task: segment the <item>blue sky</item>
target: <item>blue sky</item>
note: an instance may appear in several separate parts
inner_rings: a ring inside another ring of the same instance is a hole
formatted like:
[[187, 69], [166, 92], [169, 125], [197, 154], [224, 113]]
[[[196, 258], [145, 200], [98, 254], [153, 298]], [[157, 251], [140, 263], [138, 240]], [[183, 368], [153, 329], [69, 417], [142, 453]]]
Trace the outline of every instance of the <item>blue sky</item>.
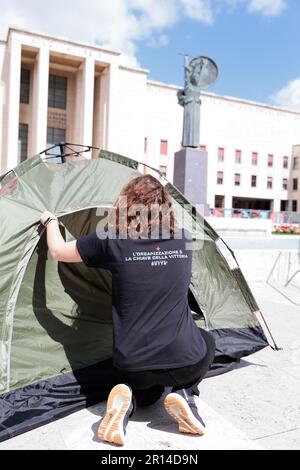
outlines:
[[178, 53], [187, 53], [191, 55], [208, 55], [216, 61], [219, 67], [219, 79], [208, 90], [216, 93], [265, 102], [272, 102], [271, 96], [275, 94], [290, 82], [300, 77], [300, 0], [288, 0], [286, 9], [280, 14], [275, 16], [256, 14], [249, 14], [242, 1], [234, 10], [224, 9], [216, 15], [212, 24], [199, 23], [190, 19], [185, 19], [168, 31], [168, 43], [160, 47], [149, 47], [145, 44], [139, 44], [137, 51], [137, 56], [142, 66], [150, 69], [150, 78], [156, 80], [178, 84], [183, 84], [183, 58]]
[[150, 79], [179, 85], [183, 85], [183, 57], [177, 53], [211, 56], [217, 63], [220, 69], [219, 80], [208, 90], [217, 93], [274, 104], [300, 111], [300, 0], [97, 0], [52, 0], [48, 3], [37, 0], [0, 0], [0, 37], [5, 38], [10, 25], [52, 35], [115, 48], [123, 53], [123, 63], [141, 66], [150, 70]]

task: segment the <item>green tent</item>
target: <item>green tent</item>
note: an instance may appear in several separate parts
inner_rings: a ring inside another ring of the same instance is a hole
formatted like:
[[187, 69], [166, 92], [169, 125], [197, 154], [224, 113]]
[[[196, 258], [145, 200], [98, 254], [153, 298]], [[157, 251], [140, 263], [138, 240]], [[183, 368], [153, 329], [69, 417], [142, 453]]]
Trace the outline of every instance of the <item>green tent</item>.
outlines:
[[[59, 217], [64, 238], [69, 241], [94, 231], [98, 220], [95, 209], [111, 207], [124, 184], [139, 174], [139, 163], [131, 159], [103, 150], [95, 160], [73, 159], [59, 165], [46, 160], [39, 155], [28, 159], [3, 177], [0, 184], [0, 428], [0, 441], [105, 399], [111, 387], [119, 381], [112, 368], [111, 273], [105, 270], [86, 268], [82, 263], [74, 264], [56, 263], [48, 254], [45, 234], [39, 223], [39, 214], [47, 208]], [[186, 229], [195, 221], [204, 225], [203, 247], [193, 251], [193, 272], [188, 299], [198, 325], [209, 329], [215, 337], [217, 350], [213, 373], [225, 370], [242, 357], [266, 347], [268, 343], [256, 316], [259, 308], [234, 258], [216, 233], [200, 215], [192, 211], [185, 219]], [[174, 207], [180, 207], [188, 202], [172, 184], [165, 182], [173, 199]]]

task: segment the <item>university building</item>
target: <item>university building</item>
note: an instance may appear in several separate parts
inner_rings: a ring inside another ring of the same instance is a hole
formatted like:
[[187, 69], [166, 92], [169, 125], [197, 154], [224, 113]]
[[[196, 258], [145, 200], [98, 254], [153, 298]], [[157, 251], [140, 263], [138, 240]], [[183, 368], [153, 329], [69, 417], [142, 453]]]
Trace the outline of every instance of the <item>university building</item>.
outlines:
[[[41, 152], [53, 144], [64, 141], [98, 147], [131, 157], [152, 167], [158, 168], [171, 182], [173, 178], [174, 153], [181, 149], [183, 110], [177, 103], [177, 86], [148, 80], [149, 70], [128, 67], [119, 51], [14, 28], [10, 28], [6, 39], [0, 40], [0, 174], [6, 172], [28, 157]], [[201, 137], [200, 150], [208, 151], [208, 201], [211, 208], [228, 208], [263, 209], [273, 211], [300, 211], [300, 113], [251, 101], [208, 93], [202, 93], [200, 133]], [[88, 156], [93, 159], [99, 152], [95, 150]]]
[[291, 179], [289, 187], [289, 197], [293, 202], [294, 200], [294, 209], [299, 211], [300, 213], [300, 145], [294, 145], [292, 151], [292, 164]]

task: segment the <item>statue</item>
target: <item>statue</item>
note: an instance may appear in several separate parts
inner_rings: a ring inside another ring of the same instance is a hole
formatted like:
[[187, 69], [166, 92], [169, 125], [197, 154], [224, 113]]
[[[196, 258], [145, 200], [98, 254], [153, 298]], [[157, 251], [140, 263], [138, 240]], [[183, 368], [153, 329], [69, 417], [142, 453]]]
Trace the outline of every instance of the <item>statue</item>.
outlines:
[[214, 82], [218, 75], [218, 69], [215, 63], [209, 58], [200, 56], [190, 59], [189, 55], [185, 55], [185, 88], [177, 91], [177, 95], [179, 104], [184, 107], [183, 133], [182, 140], [182, 146], [196, 148], [200, 146], [200, 105], [201, 107], [200, 91]]

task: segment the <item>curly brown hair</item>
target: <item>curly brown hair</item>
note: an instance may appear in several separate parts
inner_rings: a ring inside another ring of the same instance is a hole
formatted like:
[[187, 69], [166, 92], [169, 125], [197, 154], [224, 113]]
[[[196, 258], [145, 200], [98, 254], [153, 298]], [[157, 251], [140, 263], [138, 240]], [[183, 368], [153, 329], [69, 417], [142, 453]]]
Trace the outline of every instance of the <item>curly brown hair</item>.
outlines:
[[135, 178], [130, 181], [124, 186], [116, 200], [113, 208], [109, 214], [107, 226], [108, 229], [113, 229], [118, 233], [123, 233], [127, 235], [133, 226], [136, 233], [140, 236], [147, 237], [159, 230], [164, 229], [172, 236], [176, 230], [176, 222], [172, 205], [171, 196], [161, 182], [151, 175], [147, 174]]

